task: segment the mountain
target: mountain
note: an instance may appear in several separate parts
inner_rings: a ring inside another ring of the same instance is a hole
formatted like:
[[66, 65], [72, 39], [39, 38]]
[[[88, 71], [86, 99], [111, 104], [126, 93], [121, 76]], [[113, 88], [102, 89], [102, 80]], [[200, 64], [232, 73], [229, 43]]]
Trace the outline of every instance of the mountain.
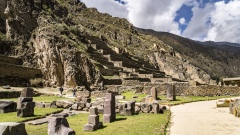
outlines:
[[[22, 60], [22, 65], [10, 65], [16, 69], [21, 66], [23, 70], [21, 73], [22, 77], [27, 76], [28, 72], [26, 67], [31, 68], [33, 72], [36, 71], [36, 77], [42, 79], [42, 84], [46, 86], [68, 86], [73, 87], [83, 85], [88, 88], [92, 88], [98, 86], [113, 84], [118, 85], [138, 85], [141, 81], [144, 85], [150, 82], [189, 81], [193, 80], [203, 84], [208, 84], [210, 81], [210, 76], [207, 72], [214, 76], [217, 76], [215, 69], [221, 71], [218, 68], [219, 64], [224, 64], [224, 59], [227, 63], [229, 58], [221, 57], [216, 67], [209, 66], [204, 58], [208, 58], [210, 63], [214, 60], [210, 57], [218, 53], [226, 55], [230, 54], [226, 51], [218, 52], [211, 48], [199, 46], [193, 41], [165, 33], [163, 37], [154, 34], [150, 34], [138, 30], [125, 19], [113, 17], [108, 14], [99, 13], [95, 8], [87, 8], [84, 3], [77, 0], [70, 0], [66, 1], [58, 0], [38, 0], [34, 1], [12, 0], [8, 3], [4, 0], [0, 0], [0, 24], [0, 54], [2, 54], [4, 59], [15, 58]], [[201, 53], [197, 50], [204, 48], [204, 52], [215, 53], [207, 55]], [[238, 57], [232, 54], [230, 60], [235, 60], [239, 63]], [[226, 75], [231, 70], [224, 71], [228, 68], [223, 67], [224, 73], [220, 75]], [[40, 69], [43, 75], [37, 74]], [[4, 77], [5, 72], [0, 70]]]
[[240, 44], [235, 43], [223, 42], [217, 42], [208, 41], [204, 42], [197, 42], [203, 45], [210, 46], [217, 48], [218, 48], [232, 52], [236, 54], [236, 55], [239, 54], [240, 50]]
[[202, 69], [208, 73], [209, 74], [210, 74], [213, 79], [219, 79], [223, 77], [233, 77], [240, 76], [240, 69], [239, 71], [240, 63], [240, 51], [239, 44], [236, 44], [224, 42], [202, 42], [196, 41], [186, 38], [181, 37], [170, 33], [162, 32], [157, 32], [152, 30], [138, 29], [138, 31], [144, 34], [153, 35], [157, 37], [160, 40], [169, 45], [183, 56], [183, 58], [189, 60], [190, 63]]

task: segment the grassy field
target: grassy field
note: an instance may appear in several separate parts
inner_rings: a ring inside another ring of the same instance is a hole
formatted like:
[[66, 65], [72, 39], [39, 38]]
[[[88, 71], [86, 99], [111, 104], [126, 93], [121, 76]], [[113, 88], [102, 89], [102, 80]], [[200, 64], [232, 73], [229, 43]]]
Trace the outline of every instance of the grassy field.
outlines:
[[0, 122], [20, 122], [27, 121], [39, 118], [41, 118], [52, 113], [54, 113], [62, 111], [62, 109], [60, 108], [34, 108], [34, 116], [30, 117], [17, 117], [17, 112], [5, 113], [0, 113]]
[[[33, 97], [33, 100], [36, 102], [50, 102], [58, 100], [65, 100], [69, 98], [60, 97], [56, 96], [39, 96], [37, 97]], [[5, 98], [7, 99], [3, 98], [5, 99], [1, 98], [3, 99], [0, 98], [0, 100], [6, 100], [17, 101], [17, 98]]]
[[[163, 114], [142, 114], [131, 116], [123, 116], [117, 115], [116, 120], [115, 122], [109, 123], [103, 123], [103, 128], [93, 132], [83, 132], [83, 127], [87, 122], [87, 118], [90, 114], [80, 114], [70, 117], [68, 117], [68, 121], [70, 126], [76, 133], [76, 135], [149, 135], [164, 135], [166, 131], [165, 130], [168, 124], [168, 122], [170, 117], [170, 113], [171, 112], [167, 111]], [[47, 124], [43, 124], [43, 125], [36, 126], [32, 125], [26, 125], [26, 129], [29, 135], [47, 135]], [[101, 122], [103, 117], [101, 114], [100, 116], [100, 120]]]

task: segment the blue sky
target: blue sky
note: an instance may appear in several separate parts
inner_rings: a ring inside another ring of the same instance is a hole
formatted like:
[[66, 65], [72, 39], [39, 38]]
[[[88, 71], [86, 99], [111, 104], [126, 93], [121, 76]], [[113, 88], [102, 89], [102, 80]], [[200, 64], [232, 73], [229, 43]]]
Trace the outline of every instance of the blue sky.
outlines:
[[137, 27], [148, 29], [152, 29], [158, 31], [163, 31], [168, 32], [196, 40], [205, 41], [225, 41], [229, 42], [240, 43], [240, 4], [240, 0], [80, 0], [85, 3], [87, 7], [93, 7], [97, 8], [99, 12], [108, 13], [115, 17], [125, 18], [132, 24]]

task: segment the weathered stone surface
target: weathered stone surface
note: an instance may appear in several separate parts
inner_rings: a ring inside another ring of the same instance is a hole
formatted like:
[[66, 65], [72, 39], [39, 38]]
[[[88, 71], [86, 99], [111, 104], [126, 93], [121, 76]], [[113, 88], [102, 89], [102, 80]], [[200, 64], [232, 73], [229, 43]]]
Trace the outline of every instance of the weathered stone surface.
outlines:
[[79, 97], [86, 98], [90, 98], [91, 96], [91, 92], [86, 90], [84, 91], [80, 91], [76, 92], [76, 96]]
[[75, 135], [75, 131], [70, 128], [69, 125], [69, 124], [66, 118], [54, 117], [52, 118], [50, 118], [48, 125], [48, 135]]
[[21, 103], [21, 108], [17, 108], [17, 116], [20, 117], [27, 117], [34, 116], [34, 112], [35, 102], [25, 102]]
[[144, 113], [149, 113], [152, 109], [152, 108], [151, 104], [146, 103], [142, 103], [141, 106], [141, 111]]
[[159, 105], [158, 103], [153, 103], [152, 106], [152, 112], [155, 114], [159, 113], [160, 110]]
[[20, 97], [33, 97], [33, 91], [35, 91], [31, 88], [24, 88], [21, 93]]
[[0, 135], [28, 135], [25, 128], [25, 124], [24, 123], [8, 122], [4, 122], [0, 123]]
[[33, 100], [33, 98], [31, 97], [19, 97], [17, 100], [17, 109], [21, 109], [22, 107], [22, 103], [27, 102], [32, 102]]
[[103, 118], [104, 117], [103, 121], [107, 123], [113, 122], [116, 118], [115, 105], [115, 96], [111, 93], [107, 93], [106, 96], [106, 98], [104, 102], [104, 114]]
[[175, 86], [171, 84], [170, 84], [166, 87], [168, 87], [167, 92], [167, 100], [171, 101], [175, 101], [176, 99], [176, 95]]
[[45, 104], [41, 102], [35, 102], [35, 107], [40, 108], [45, 108]]
[[158, 95], [157, 91], [155, 87], [152, 87], [151, 90], [151, 95], [154, 100], [157, 100], [158, 99]]
[[73, 104], [68, 101], [60, 100], [58, 101], [56, 101], [56, 106], [59, 108], [68, 108]]
[[15, 112], [17, 107], [17, 103], [13, 101], [0, 101], [0, 113], [2, 113]]
[[84, 125], [83, 130], [86, 131], [93, 131], [97, 130], [97, 129], [102, 127], [103, 126], [102, 122], [99, 122], [98, 108], [96, 107], [91, 107], [89, 111], [90, 113], [90, 114], [88, 118], [88, 123]]
[[119, 110], [121, 115], [128, 116], [134, 115], [135, 113], [135, 101], [132, 101], [125, 103], [121, 105], [120, 106]]

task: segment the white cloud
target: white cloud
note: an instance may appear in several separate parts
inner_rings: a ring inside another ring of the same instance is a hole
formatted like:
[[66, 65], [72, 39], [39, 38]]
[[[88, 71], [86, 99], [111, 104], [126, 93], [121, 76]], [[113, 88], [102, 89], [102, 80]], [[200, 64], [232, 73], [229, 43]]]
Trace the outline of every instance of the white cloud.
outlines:
[[184, 19], [183, 17], [179, 19], [179, 23], [182, 25], [186, 25], [186, 22], [185, 17]]
[[226, 41], [231, 42], [240, 43], [240, 37], [239, 39], [240, 31], [240, 11], [239, 13], [240, 7], [240, 0], [233, 0], [228, 3], [226, 3], [223, 1], [217, 2], [213, 4], [206, 4], [205, 8], [200, 8], [196, 2], [195, 5], [192, 10], [193, 12], [193, 16], [186, 29], [183, 33], [183, 36], [193, 39], [207, 41], [205, 40], [218, 41]]
[[199, 3], [195, 3], [194, 7], [192, 9], [193, 15], [190, 22], [189, 22], [187, 27], [183, 33], [182, 35], [186, 37], [188, 37], [195, 40], [201, 40], [205, 37], [208, 32], [209, 26], [207, 23], [209, 20], [211, 16], [210, 17], [212, 10], [213, 12], [214, 6], [211, 4], [206, 4], [204, 9], [199, 7]]
[[227, 41], [231, 42], [240, 43], [240, 37], [239, 39], [240, 33], [240, 0], [233, 0], [235, 1], [231, 1], [228, 3], [227, 4], [222, 1], [220, 2], [215, 3], [215, 10], [212, 12], [211, 17], [211, 27], [208, 32], [206, 38], [204, 38], [204, 40], [223, 41]]
[[[240, 0], [232, 0], [225, 4], [223, 0], [218, 0], [221, 2], [211, 3], [206, 3], [202, 0], [198, 2], [195, 0], [122, 0], [126, 4], [121, 4], [113, 0], [80, 0], [83, 2], [89, 7], [96, 7], [100, 12], [107, 13], [111, 14], [112, 16], [124, 18], [128, 19], [130, 23], [137, 27], [148, 29], [152, 29], [158, 31], [163, 31], [170, 32], [176, 34], [181, 35], [181, 30], [178, 24], [187, 25], [186, 29], [183, 31], [182, 36], [197, 40], [227, 41], [232, 42], [240, 43], [240, 24], [239, 26], [240, 18]], [[176, 23], [174, 19], [177, 15], [176, 13], [184, 4], [189, 6], [193, 6], [192, 10], [193, 16], [190, 21], [187, 24], [185, 18], [180, 18]]]
[[125, 5], [120, 4], [117, 2], [113, 0], [81, 0], [89, 7], [95, 7], [101, 12], [109, 13], [110, 14], [114, 16], [122, 17], [128, 19], [130, 23], [137, 27], [148, 29], [153, 29], [159, 31], [167, 31], [175, 34], [179, 34], [180, 36], [180, 28], [178, 27], [178, 23], [174, 21], [176, 15], [176, 11], [180, 9], [184, 2], [185, 3], [189, 1], [190, 0], [163, 0], [165, 1], [156, 0], [121, 0], [125, 2]]

